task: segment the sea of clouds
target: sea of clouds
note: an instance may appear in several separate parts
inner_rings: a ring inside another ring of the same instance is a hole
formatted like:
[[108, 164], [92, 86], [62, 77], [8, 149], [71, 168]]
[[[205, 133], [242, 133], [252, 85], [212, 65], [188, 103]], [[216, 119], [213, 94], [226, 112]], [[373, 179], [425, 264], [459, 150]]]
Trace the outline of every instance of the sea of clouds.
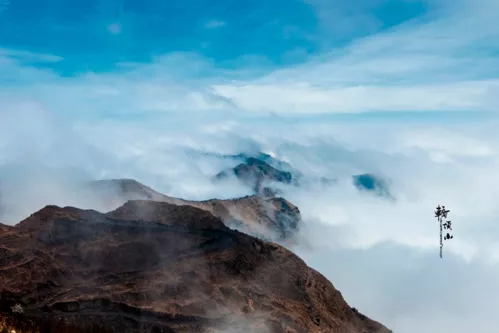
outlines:
[[[492, 124], [446, 124], [392, 122], [366, 123], [355, 121], [288, 122], [270, 117], [263, 122], [261, 118], [213, 120], [206, 116], [191, 120], [175, 115], [162, 118], [149, 124], [126, 120], [96, 122], [80, 121], [70, 122], [37, 102], [13, 104], [10, 112], [1, 114], [1, 210], [3, 223], [14, 224], [47, 204], [68, 205], [94, 209], [92, 198], [72, 197], [73, 185], [81, 181], [110, 178], [132, 178], [168, 195], [190, 199], [229, 198], [250, 194], [249, 188], [232, 183], [215, 185], [210, 179], [220, 171], [233, 166], [237, 162], [202, 153], [234, 154], [263, 151], [289, 163], [303, 174], [305, 181], [325, 177], [337, 179], [336, 183], [326, 187], [315, 181], [299, 187], [281, 187], [284, 196], [300, 208], [304, 221], [297, 241], [291, 249], [331, 280], [350, 304], [394, 330], [402, 333], [451, 331], [456, 332], [494, 332], [498, 323], [494, 314], [498, 306], [499, 230], [497, 226], [499, 184], [497, 152], [498, 147]], [[356, 190], [350, 175], [371, 171], [387, 180], [395, 200]], [[439, 228], [433, 212], [437, 204], [444, 204], [451, 210], [449, 217], [453, 222], [455, 239], [445, 242], [443, 260], [438, 257]]]
[[[165, 194], [188, 199], [229, 198], [250, 194], [249, 189], [236, 183], [214, 184], [210, 178], [236, 162], [203, 153], [231, 154], [265, 152], [291, 164], [308, 179], [333, 178], [339, 181], [327, 188], [314, 181], [303, 187], [282, 187], [284, 197], [299, 207], [304, 221], [296, 244], [291, 249], [335, 284], [350, 304], [399, 333], [475, 332], [496, 333], [499, 326], [499, 223], [499, 143], [497, 110], [499, 91], [498, 60], [479, 52], [465, 53], [471, 49], [494, 48], [499, 34], [495, 20], [497, 1], [454, 1], [452, 6], [439, 6], [430, 19], [408, 23], [374, 37], [366, 37], [338, 51], [318, 57], [296, 68], [277, 70], [257, 78], [249, 73], [217, 68], [207, 60], [192, 54], [175, 53], [159, 57], [149, 64], [125, 63], [108, 73], [88, 73], [66, 78], [51, 70], [49, 64], [65, 61], [59, 57], [0, 49], [0, 222], [14, 224], [47, 204], [70, 205], [93, 208], [92, 198], [72, 196], [73, 188], [83, 181], [111, 178], [133, 178]], [[388, 182], [394, 201], [355, 189], [350, 176], [366, 172], [377, 174]], [[439, 203], [450, 209], [454, 239], [445, 243], [443, 260], [439, 258], [439, 228], [433, 212]], [[195, 76], [196, 70], [211, 73], [209, 78]]]

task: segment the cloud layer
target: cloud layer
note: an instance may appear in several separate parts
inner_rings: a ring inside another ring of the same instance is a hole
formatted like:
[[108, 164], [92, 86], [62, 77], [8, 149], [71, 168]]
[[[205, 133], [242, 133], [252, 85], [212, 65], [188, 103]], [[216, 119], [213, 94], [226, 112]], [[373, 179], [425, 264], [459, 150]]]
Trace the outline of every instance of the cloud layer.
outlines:
[[[292, 248], [334, 283], [352, 305], [400, 333], [467, 332], [495, 333], [499, 323], [494, 311], [499, 308], [498, 271], [499, 237], [497, 200], [499, 196], [497, 114], [499, 87], [496, 2], [491, 0], [467, 1], [428, 1], [421, 16], [410, 10], [404, 20], [387, 24], [365, 11], [356, 11], [336, 29], [327, 23], [340, 14], [329, 2], [310, 0], [305, 3], [316, 12], [321, 32], [311, 37], [323, 52], [301, 56], [302, 64], [278, 69], [263, 53], [241, 56], [228, 63], [193, 52], [174, 52], [153, 56], [149, 63], [122, 60], [111, 70], [62, 75], [60, 69], [69, 61], [65, 57], [7, 48], [0, 49], [0, 169], [2, 222], [14, 223], [46, 204], [93, 206], [91, 198], [76, 198], [70, 194], [80, 181], [105, 178], [134, 178], [166, 194], [190, 199], [225, 198], [248, 194], [248, 189], [232, 184], [214, 186], [210, 178], [233, 162], [201, 153], [269, 152], [292, 165], [310, 179], [325, 177], [339, 179], [336, 185], [324, 188], [315, 182], [301, 188], [282, 187], [285, 197], [300, 207], [304, 220], [299, 242]], [[374, 172], [389, 181], [395, 202], [357, 191], [350, 180], [351, 174]], [[444, 245], [444, 260], [438, 258], [438, 226], [432, 212], [438, 203], [450, 207], [455, 239]], [[214, 15], [203, 22], [203, 28], [217, 34], [234, 28], [230, 20]], [[351, 25], [362, 27], [356, 40], [330, 45], [324, 36], [345, 35]], [[120, 39], [128, 33], [130, 21], [112, 20], [102, 27]], [[291, 26], [286, 33], [299, 34]], [[341, 17], [352, 9], [342, 8]]]
[[[229, 184], [223, 187], [213, 185], [209, 178], [234, 163], [211, 156], [202, 156], [202, 152], [232, 153], [260, 151], [268, 152], [290, 163], [310, 179], [321, 177], [338, 178], [338, 183], [326, 189], [315, 184], [297, 189], [284, 187], [284, 196], [300, 207], [304, 221], [298, 244], [293, 247], [308, 263], [324, 274], [340, 289], [351, 304], [398, 332], [438, 332], [447, 328], [455, 332], [468, 332], [473, 329], [493, 333], [497, 326], [493, 313], [499, 293], [495, 285], [499, 255], [499, 231], [496, 226], [499, 179], [496, 174], [498, 142], [493, 130], [495, 123], [455, 124], [448, 125], [423, 123], [413, 125], [402, 122], [374, 124], [350, 121], [288, 123], [284, 120], [235, 117], [223, 120], [204, 115], [195, 121], [174, 114], [141, 124], [128, 119], [100, 122], [79, 120], [74, 122], [34, 103], [25, 103], [9, 109], [16, 111], [2, 114], [2, 206], [10, 213], [7, 222], [14, 222], [47, 204], [76, 205], [91, 208], [94, 203], [88, 198], [71, 197], [72, 184], [89, 179], [128, 177], [139, 180], [166, 194], [192, 199], [223, 198], [249, 194], [249, 190]], [[350, 181], [350, 174], [374, 172], [388, 179], [395, 202], [357, 191]], [[438, 258], [438, 226], [432, 212], [437, 204], [446, 204], [451, 210], [455, 239], [445, 244], [443, 261]]]

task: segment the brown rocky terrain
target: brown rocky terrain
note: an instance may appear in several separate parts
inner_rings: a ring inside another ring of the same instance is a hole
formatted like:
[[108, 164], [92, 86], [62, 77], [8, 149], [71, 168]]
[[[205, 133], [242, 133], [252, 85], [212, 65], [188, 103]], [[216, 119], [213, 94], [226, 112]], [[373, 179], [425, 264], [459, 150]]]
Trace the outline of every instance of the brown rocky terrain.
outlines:
[[149, 201], [131, 201], [107, 214], [67, 207], [48, 206], [13, 227], [5, 227], [0, 233], [0, 332], [14, 330], [18, 333], [149, 332], [295, 332], [384, 333], [389, 332], [384, 326], [364, 316], [347, 304], [338, 290], [320, 274], [306, 265], [300, 258], [284, 248], [227, 228], [221, 220], [209, 212], [191, 206]]
[[1, 222], [0, 224], [0, 234], [2, 234], [12, 229], [12, 227], [7, 225], [2, 224]]
[[103, 204], [102, 209], [106, 211], [119, 207], [129, 200], [149, 200], [165, 202], [178, 205], [189, 205], [206, 210], [218, 217], [228, 226], [257, 237], [272, 241], [288, 239], [297, 231], [301, 217], [299, 209], [288, 201], [279, 197], [265, 198], [256, 195], [233, 199], [214, 199], [203, 201], [192, 201], [180, 199], [164, 195], [132, 179], [112, 179], [92, 182], [89, 185], [90, 195], [98, 198]]

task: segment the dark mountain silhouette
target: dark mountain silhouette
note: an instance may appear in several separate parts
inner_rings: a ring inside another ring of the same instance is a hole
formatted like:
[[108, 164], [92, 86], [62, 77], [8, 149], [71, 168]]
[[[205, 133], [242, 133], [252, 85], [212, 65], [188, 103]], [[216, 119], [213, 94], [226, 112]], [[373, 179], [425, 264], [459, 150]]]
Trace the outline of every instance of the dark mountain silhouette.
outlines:
[[240, 154], [235, 156], [237, 156], [244, 159], [245, 162], [249, 162], [247, 161], [252, 158], [257, 159], [266, 163], [277, 169], [293, 173], [299, 174], [299, 172], [292, 167], [289, 163], [278, 159], [274, 157], [269, 154], [261, 152], [259, 152], [259, 153], [251, 155], [252, 154]]
[[384, 333], [389, 332], [384, 326], [364, 316], [347, 304], [338, 290], [320, 274], [309, 267], [294, 254], [282, 247], [227, 228], [221, 220], [209, 212], [192, 206], [150, 201], [130, 201], [108, 214], [68, 207], [47, 206], [13, 227], [0, 232], [0, 331], [76, 333], [119, 332], [123, 333], [148, 332], [190, 333], [217, 332], [243, 332], [282, 333], [287, 332]]
[[[306, 179], [304, 175], [299, 171], [293, 168], [289, 163], [281, 161], [268, 154], [259, 152], [255, 154], [249, 154], [243, 153], [236, 155], [216, 155], [219, 157], [242, 161], [236, 167], [221, 172], [215, 176], [215, 180], [222, 181], [234, 176], [251, 188], [254, 194], [267, 198], [283, 194], [278, 190], [271, 184], [280, 183], [297, 186], [306, 186], [317, 182], [321, 187], [325, 188], [336, 185], [337, 179], [322, 176], [317, 179]], [[361, 191], [368, 191], [389, 199], [394, 199], [389, 190], [388, 183], [381, 178], [372, 174], [367, 173], [352, 176], [353, 184]]]
[[380, 196], [393, 199], [393, 197], [390, 193], [388, 188], [388, 184], [382, 179], [372, 174], [362, 174], [360, 175], [356, 175], [352, 177], [354, 184], [359, 190], [363, 190], [375, 193]]
[[299, 209], [287, 200], [278, 197], [264, 198], [257, 196], [250, 196], [234, 199], [214, 199], [203, 201], [190, 201], [167, 196], [156, 191], [132, 179], [113, 179], [92, 182], [88, 185], [91, 192], [89, 195], [96, 196], [101, 202], [105, 203], [106, 211], [116, 208], [129, 200], [147, 200], [160, 201], [178, 205], [189, 205], [206, 210], [218, 217], [228, 226], [261, 238], [267, 240], [280, 240], [289, 238], [297, 231], [301, 217]]
[[222, 181], [232, 176], [234, 176], [248, 186], [251, 187], [254, 193], [264, 197], [273, 197], [280, 193], [271, 187], [272, 183], [293, 184], [293, 176], [291, 172], [278, 170], [264, 161], [256, 158], [248, 158], [243, 162], [232, 169], [223, 171], [216, 175], [215, 178], [218, 181]]
[[223, 159], [236, 161], [240, 162], [245, 163], [252, 158], [260, 160], [279, 170], [291, 172], [297, 176], [301, 173], [294, 169], [289, 163], [274, 157], [269, 154], [262, 152], [247, 152], [236, 154], [223, 154], [212, 152], [201, 152], [193, 150], [188, 153], [193, 154], [201, 154], [202, 156], [206, 156], [215, 157]]

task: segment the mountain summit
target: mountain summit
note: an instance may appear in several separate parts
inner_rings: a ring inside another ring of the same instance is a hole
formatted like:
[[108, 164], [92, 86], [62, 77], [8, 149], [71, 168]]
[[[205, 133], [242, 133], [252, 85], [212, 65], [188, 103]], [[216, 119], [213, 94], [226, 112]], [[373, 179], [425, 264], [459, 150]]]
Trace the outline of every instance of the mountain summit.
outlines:
[[219, 173], [215, 176], [215, 180], [221, 181], [231, 177], [235, 177], [251, 188], [252, 188], [253, 192], [264, 197], [272, 197], [278, 194], [278, 192], [270, 187], [272, 183], [276, 183], [291, 184], [293, 181], [293, 176], [291, 172], [279, 170], [266, 162], [257, 158], [249, 157], [242, 163], [241, 163], [232, 169], [223, 171]]
[[87, 333], [116, 332], [126, 333], [147, 332], [189, 333], [194, 332], [250, 332], [277, 333], [292, 332], [383, 333], [390, 332], [384, 326], [364, 316], [347, 304], [338, 290], [320, 274], [309, 267], [294, 254], [282, 247], [227, 228], [221, 220], [209, 212], [192, 206], [150, 201], [129, 201], [117, 209], [106, 214], [69, 207], [46, 206], [12, 228], [5, 228], [0, 234], [0, 329], [27, 332]]

